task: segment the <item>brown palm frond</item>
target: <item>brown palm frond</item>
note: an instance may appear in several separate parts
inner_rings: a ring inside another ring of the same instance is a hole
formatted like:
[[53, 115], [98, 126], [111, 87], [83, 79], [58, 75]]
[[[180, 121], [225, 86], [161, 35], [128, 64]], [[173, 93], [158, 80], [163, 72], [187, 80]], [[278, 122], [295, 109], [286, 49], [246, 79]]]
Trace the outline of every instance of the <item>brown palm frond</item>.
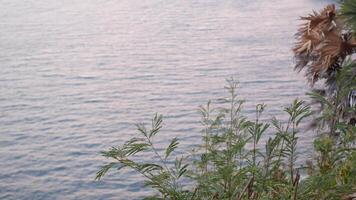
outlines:
[[336, 26], [336, 22], [334, 21], [336, 13], [335, 6], [333, 5], [328, 5], [327, 7], [323, 9], [320, 13], [313, 11], [313, 13], [306, 17], [302, 17], [299, 19], [306, 21], [306, 23], [302, 24], [298, 31], [296, 35], [302, 37], [310, 34], [313, 32], [320, 34], [323, 32], [326, 32]]
[[315, 53], [319, 56], [310, 66], [309, 73], [312, 73], [312, 84], [320, 77], [327, 78], [333, 71], [337, 70], [341, 67], [342, 63], [347, 56], [352, 54], [355, 50], [355, 46], [354, 39], [349, 35], [340, 35], [340, 33], [334, 32], [330, 32], [323, 42], [318, 45], [315, 49]]
[[328, 32], [332, 30], [336, 23], [334, 21], [336, 11], [334, 5], [329, 5], [319, 13], [315, 11], [307, 17], [301, 17], [301, 21], [302, 20], [308, 21], [306, 23], [302, 24], [296, 35], [298, 40], [295, 47], [293, 49], [297, 59], [296, 69], [300, 70], [304, 68], [313, 58], [313, 52], [314, 48], [320, 44], [324, 39]]
[[349, 34], [345, 34], [344, 31], [345, 24], [342, 19], [339, 19], [336, 14], [335, 5], [332, 4], [325, 7], [322, 11], [318, 12], [313, 11], [313, 13], [306, 17], [301, 17], [301, 19], [307, 21], [306, 23], [302, 24], [296, 35], [297, 42], [293, 50], [296, 60], [295, 70], [300, 70], [307, 67], [307, 73], [306, 75], [311, 84], [314, 84], [320, 77], [327, 78], [331, 71], [336, 70], [339, 68], [346, 56], [352, 54], [356, 48], [355, 43], [356, 45], [355, 39]]
[[332, 4], [327, 6], [319, 13], [313, 11], [313, 14], [312, 14], [307, 17], [301, 17], [302, 20], [306, 20], [307, 22], [301, 30], [305, 30], [304, 34], [305, 33], [308, 34], [312, 31], [315, 30], [319, 31], [324, 32], [333, 28], [335, 25], [334, 19], [336, 15], [336, 12], [335, 5]]

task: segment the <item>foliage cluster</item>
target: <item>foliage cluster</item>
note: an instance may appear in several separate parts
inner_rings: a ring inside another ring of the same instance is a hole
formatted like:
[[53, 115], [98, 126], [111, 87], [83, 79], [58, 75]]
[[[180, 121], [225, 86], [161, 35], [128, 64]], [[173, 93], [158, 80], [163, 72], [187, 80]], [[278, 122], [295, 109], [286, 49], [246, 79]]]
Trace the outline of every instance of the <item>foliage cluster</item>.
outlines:
[[[273, 118], [270, 122], [261, 119], [267, 105], [261, 104], [256, 105], [254, 118], [250, 119], [244, 115], [242, 110], [244, 101], [238, 99], [237, 94], [238, 82], [229, 78], [227, 86], [228, 96], [223, 99], [220, 107], [216, 107], [210, 102], [198, 109], [201, 115], [202, 133], [201, 145], [191, 154], [185, 154], [178, 156], [174, 153], [180, 144], [178, 138], [173, 138], [164, 150], [155, 146], [154, 138], [159, 136], [162, 125], [163, 116], [156, 114], [153, 118], [149, 128], [146, 124], [137, 124], [138, 136], [121, 145], [102, 152], [103, 156], [112, 161], [103, 166], [95, 178], [100, 179], [111, 169], [130, 168], [145, 177], [145, 185], [156, 190], [158, 194], [145, 199], [198, 200], [202, 199], [255, 200], [280, 199], [321, 199], [356, 199], [356, 127], [354, 121], [356, 111], [355, 102], [352, 96], [356, 88], [356, 62], [350, 57], [355, 40], [351, 36], [342, 41], [338, 40], [333, 36], [345, 33], [334, 27], [339, 23], [334, 22], [336, 13], [335, 6], [329, 6], [319, 14], [315, 13], [304, 19], [314, 23], [303, 26], [301, 32], [302, 38], [295, 50], [300, 57], [298, 62], [312, 57], [311, 52], [321, 53], [316, 61], [310, 65], [311, 76], [307, 75], [314, 84], [315, 78], [333, 80], [332, 84], [326, 83], [327, 92], [315, 90], [309, 93], [309, 97], [319, 104], [319, 110], [314, 110], [315, 106], [304, 101], [297, 99], [284, 109], [288, 120], [284, 121]], [[314, 140], [315, 157], [301, 165], [299, 154], [298, 138], [307, 131], [300, 126], [313, 119], [313, 130], [317, 135]], [[344, 21], [349, 28], [348, 33], [355, 33], [356, 17], [356, 0], [344, 1], [341, 9]], [[336, 52], [329, 49], [330, 41], [334, 41], [336, 45], [346, 44], [347, 55], [340, 50], [340, 55], [334, 54], [330, 57], [324, 53]], [[135, 155], [150, 152], [155, 159], [149, 162], [136, 160]], [[318, 34], [331, 37], [336, 40], [329, 40], [309, 38], [311, 31], [319, 31]], [[307, 64], [298, 67], [304, 68]]]
[[[296, 100], [284, 110], [288, 117], [288, 121], [284, 123], [275, 118], [269, 123], [262, 121], [261, 118], [266, 106], [262, 104], [256, 105], [255, 117], [252, 121], [242, 114], [243, 101], [239, 100], [236, 94], [237, 82], [230, 78], [227, 88], [230, 97], [224, 98], [223, 108], [213, 108], [210, 101], [199, 109], [202, 117], [202, 142], [200, 147], [189, 156], [175, 157], [173, 153], [179, 145], [179, 140], [174, 137], [165, 149], [156, 148], [153, 141], [155, 137], [159, 136], [159, 132], [162, 127], [162, 116], [156, 114], [152, 120], [150, 128], [142, 124], [137, 125], [138, 136], [117, 147], [113, 147], [107, 151], [103, 151], [102, 155], [112, 160], [97, 173], [98, 180], [111, 168], [121, 169], [127, 167], [140, 173], [146, 180], [146, 185], [157, 190], [160, 194], [146, 199], [261, 199], [340, 199], [352, 194], [356, 189], [356, 152], [354, 146], [356, 134], [355, 126], [336, 120], [334, 130], [339, 136], [335, 138], [328, 134], [321, 134], [314, 142], [316, 153], [315, 161], [308, 161], [305, 166], [298, 166], [296, 162], [298, 158], [298, 136], [302, 130], [300, 126], [305, 119], [309, 119], [313, 113], [309, 105], [300, 100]], [[338, 117], [329, 113], [328, 109], [333, 109], [333, 104], [323, 97], [319, 96], [312, 96], [324, 101], [325, 107], [320, 117], [321, 121], [329, 117]], [[149, 151], [157, 160], [148, 163], [135, 161], [134, 156]], [[191, 187], [184, 187], [187, 179], [194, 183]], [[264, 142], [261, 138], [266, 138], [271, 133], [275, 133]], [[309, 174], [305, 179], [300, 177], [304, 174]]]

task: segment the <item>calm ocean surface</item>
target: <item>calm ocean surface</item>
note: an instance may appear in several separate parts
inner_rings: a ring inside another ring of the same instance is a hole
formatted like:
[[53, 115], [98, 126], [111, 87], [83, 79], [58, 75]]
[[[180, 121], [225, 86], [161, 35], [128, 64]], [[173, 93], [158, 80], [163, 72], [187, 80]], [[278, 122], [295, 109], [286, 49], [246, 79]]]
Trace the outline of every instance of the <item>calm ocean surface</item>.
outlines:
[[[273, 114], [283, 119], [282, 106], [288, 105], [294, 98], [303, 97], [308, 88], [302, 75], [294, 72], [292, 55], [293, 35], [299, 23], [298, 17], [327, 4], [325, 0], [117, 0], [25, 0], [0, 0], [0, 194], [0, 199], [137, 199], [152, 192], [143, 188], [142, 178], [129, 171], [119, 174], [111, 173], [101, 181], [94, 181], [95, 173], [105, 161], [98, 153], [135, 135], [134, 123], [148, 121], [156, 111], [164, 115], [164, 129], [156, 141], [160, 146], [167, 145], [168, 139], [176, 136], [181, 139], [181, 150], [191, 150], [200, 140], [200, 119], [196, 109], [208, 100], [224, 96], [225, 79], [232, 76], [240, 81], [240, 97], [248, 101], [245, 106], [245, 114], [250, 115], [256, 103], [267, 103], [268, 109], [265, 118], [269, 120]], [[299, 143], [304, 147], [300, 157], [302, 161], [311, 156], [311, 134], [301, 134]]]

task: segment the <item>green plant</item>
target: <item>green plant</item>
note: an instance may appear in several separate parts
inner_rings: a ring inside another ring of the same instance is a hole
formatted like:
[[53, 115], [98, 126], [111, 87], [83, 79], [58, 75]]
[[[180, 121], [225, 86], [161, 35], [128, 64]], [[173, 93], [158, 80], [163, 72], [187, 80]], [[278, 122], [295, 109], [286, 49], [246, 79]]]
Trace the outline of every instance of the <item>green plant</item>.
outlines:
[[[168, 199], [186, 199], [189, 194], [182, 191], [182, 187], [179, 182], [180, 178], [186, 173], [188, 164], [184, 164], [183, 158], [176, 158], [173, 166], [169, 165], [167, 159], [169, 159], [173, 151], [178, 147], [179, 143], [177, 138], [173, 138], [163, 153], [159, 152], [154, 145], [153, 140], [162, 127], [162, 115], [156, 114], [151, 123], [151, 128], [148, 130], [144, 124], [138, 124], [137, 127], [139, 137], [134, 138], [126, 142], [122, 146], [116, 147], [112, 147], [110, 150], [101, 152], [103, 156], [112, 160], [113, 161], [106, 165], [97, 173], [96, 179], [100, 179], [112, 168], [116, 168], [120, 170], [125, 167], [133, 170], [142, 175], [145, 179], [145, 185], [153, 188], [157, 190], [161, 193], [162, 198], [170, 197]], [[149, 163], [136, 161], [131, 158], [139, 153], [147, 152], [150, 151], [157, 160]]]
[[[312, 111], [312, 106], [301, 100], [296, 99], [284, 110], [288, 117], [287, 123], [274, 118], [270, 123], [260, 119], [267, 105], [261, 104], [256, 105], [254, 120], [243, 115], [243, 101], [237, 98], [238, 82], [233, 79], [227, 81], [228, 97], [219, 100], [222, 107], [214, 107], [212, 101], [208, 101], [207, 105], [199, 108], [202, 126], [202, 142], [191, 155], [187, 153], [182, 156], [173, 156], [179, 144], [179, 139], [173, 138], [164, 150], [157, 149], [154, 144], [154, 138], [158, 136], [162, 126], [162, 115], [155, 114], [149, 130], [144, 124], [137, 125], [138, 136], [117, 147], [113, 147], [107, 151], [103, 151], [102, 155], [111, 161], [98, 171], [96, 179], [101, 179], [112, 167], [120, 170], [125, 167], [135, 171], [145, 177], [145, 185], [156, 190], [157, 194], [145, 199], [198, 200], [202, 199], [245, 200], [296, 199], [307, 200], [352, 199], [356, 194], [356, 108], [352, 95], [356, 88], [356, 62], [350, 56], [355, 52], [356, 0], [346, 0], [341, 7], [341, 12], [337, 11], [334, 5], [329, 5], [319, 13], [314, 12], [311, 16], [301, 18], [308, 21], [300, 29], [297, 37], [298, 41], [294, 50], [297, 60], [296, 69], [307, 68], [307, 77], [312, 84], [321, 79], [325, 79], [324, 88], [310, 92], [309, 96], [319, 105], [319, 110]], [[298, 135], [304, 130], [299, 127], [307, 119], [314, 119], [314, 129], [319, 135], [314, 139], [315, 159], [306, 161], [306, 166], [298, 166]], [[134, 158], [140, 153], [150, 153], [154, 160], [148, 163]], [[273, 135], [265, 141], [266, 133]], [[185, 185], [182, 179], [191, 183]]]
[[[272, 119], [273, 130], [268, 123], [261, 121], [261, 116], [266, 107], [263, 103], [256, 106], [255, 119], [250, 120], [242, 114], [243, 101], [238, 99], [236, 93], [238, 83], [231, 78], [226, 88], [230, 96], [219, 101], [225, 106], [214, 109], [210, 100], [205, 107], [199, 107], [202, 118], [202, 145], [194, 151], [193, 155], [173, 158], [172, 154], [178, 146], [178, 139], [174, 137], [165, 150], [156, 150], [153, 139], [158, 136], [162, 125], [162, 116], [156, 114], [152, 121], [150, 130], [143, 124], [137, 125], [139, 136], [128, 141], [118, 147], [114, 147], [101, 154], [113, 161], [106, 165], [97, 173], [97, 179], [103, 177], [108, 170], [114, 167], [120, 169], [127, 167], [141, 174], [145, 179], [145, 185], [157, 190], [159, 194], [149, 199], [284, 199], [308, 199], [316, 190], [309, 191], [320, 187], [317, 180], [321, 178], [325, 183], [330, 184], [331, 170], [338, 169], [333, 174], [342, 173], [344, 178], [340, 185], [339, 180], [333, 179], [339, 189], [346, 185], [351, 189], [355, 179], [348, 177], [353, 174], [354, 163], [350, 158], [354, 153], [354, 149], [349, 147], [353, 140], [345, 139], [342, 146], [334, 146], [334, 140], [320, 139], [315, 141], [316, 150], [320, 153], [317, 158], [318, 164], [312, 169], [314, 175], [300, 182], [300, 173], [301, 167], [295, 164], [298, 157], [298, 135], [300, 131], [299, 126], [303, 120], [311, 116], [310, 106], [301, 100], [296, 100], [284, 110], [289, 117], [286, 125], [276, 119]], [[149, 163], [135, 161], [134, 156], [144, 152], [150, 152], [157, 160]], [[269, 138], [265, 143], [261, 143], [261, 139], [267, 131], [275, 131], [274, 136]], [[181, 180], [183, 177], [194, 184], [189, 188], [183, 187]], [[334, 187], [329, 185], [320, 191]], [[313, 185], [306, 189], [305, 185]], [[336, 130], [340, 130], [337, 126]]]

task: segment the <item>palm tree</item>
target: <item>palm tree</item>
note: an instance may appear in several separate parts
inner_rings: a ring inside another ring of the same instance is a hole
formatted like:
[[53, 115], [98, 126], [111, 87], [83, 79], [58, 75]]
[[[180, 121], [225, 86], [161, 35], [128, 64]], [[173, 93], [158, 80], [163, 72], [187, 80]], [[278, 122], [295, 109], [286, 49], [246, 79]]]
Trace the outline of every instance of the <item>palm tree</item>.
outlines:
[[345, 20], [338, 16], [334, 5], [327, 5], [320, 13], [313, 11], [313, 13], [306, 17], [301, 17], [306, 23], [302, 24], [296, 35], [297, 43], [293, 49], [296, 59], [296, 63], [295, 70], [301, 70], [307, 67], [307, 77], [311, 84], [313, 84], [320, 78], [330, 78], [336, 70], [339, 70], [347, 55], [350, 55], [356, 51], [356, 39], [353, 37], [351, 32], [347, 30]]
[[[349, 61], [352, 54], [356, 53], [356, 39], [355, 35], [356, 23], [356, 0], [347, 0], [342, 5], [341, 12], [338, 12], [334, 4], [328, 5], [319, 12], [313, 11], [313, 13], [305, 17], [300, 17], [304, 22], [300, 27], [296, 35], [296, 43], [293, 49], [296, 61], [295, 70], [300, 71], [306, 68], [306, 77], [312, 88], [316, 82], [322, 79], [326, 80], [323, 89], [314, 90], [315, 93], [332, 101], [336, 108], [335, 113], [338, 113], [337, 117], [343, 118], [346, 121], [354, 123], [356, 113], [352, 112], [351, 116], [345, 114], [347, 109], [355, 107], [355, 100], [356, 60]], [[341, 89], [345, 90], [346, 85], [348, 85], [348, 94], [349, 98], [341, 98], [343, 102], [337, 102], [342, 106], [336, 105], [336, 95]], [[334, 121], [332, 120], [328, 122], [332, 134]], [[346, 65], [350, 68], [346, 74], [341, 72]], [[347, 77], [348, 81], [340, 81], [346, 79]], [[344, 75], [341, 78], [340, 74]]]

